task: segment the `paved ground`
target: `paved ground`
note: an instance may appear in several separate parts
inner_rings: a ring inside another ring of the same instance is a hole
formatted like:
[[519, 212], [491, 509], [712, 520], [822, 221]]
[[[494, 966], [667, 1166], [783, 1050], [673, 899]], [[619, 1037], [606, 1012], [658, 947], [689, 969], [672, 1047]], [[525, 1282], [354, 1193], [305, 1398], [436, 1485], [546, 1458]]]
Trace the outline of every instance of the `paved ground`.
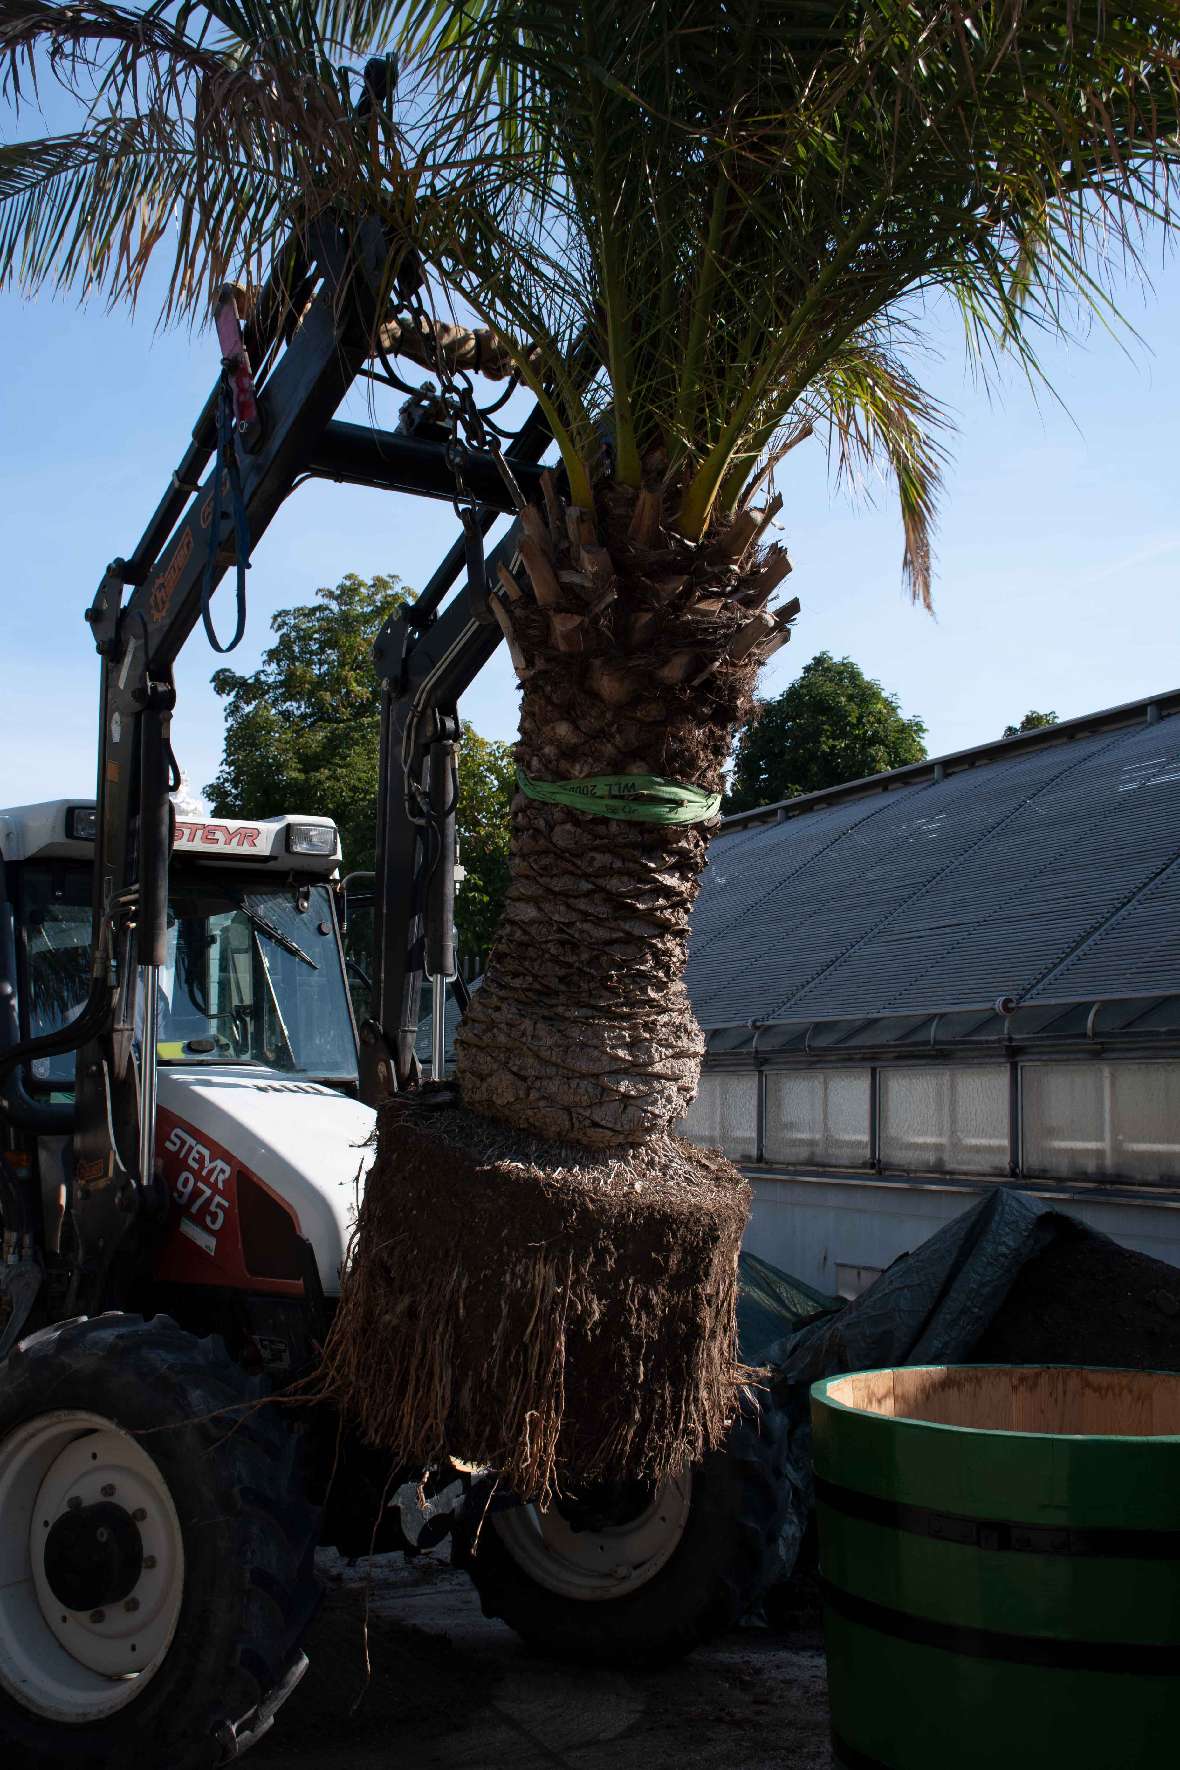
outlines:
[[[348, 1569], [333, 1556], [324, 1559], [330, 1594], [307, 1645], [312, 1666], [270, 1733], [249, 1756], [250, 1770], [289, 1765], [319, 1770], [529, 1770], [830, 1770], [823, 1657], [812, 1617], [786, 1635], [754, 1628], [740, 1630], [668, 1671], [639, 1675], [552, 1665], [529, 1654], [503, 1625], [485, 1620], [466, 1576], [449, 1568], [444, 1548], [406, 1565], [398, 1555]], [[366, 1611], [370, 1672], [365, 1670]]]

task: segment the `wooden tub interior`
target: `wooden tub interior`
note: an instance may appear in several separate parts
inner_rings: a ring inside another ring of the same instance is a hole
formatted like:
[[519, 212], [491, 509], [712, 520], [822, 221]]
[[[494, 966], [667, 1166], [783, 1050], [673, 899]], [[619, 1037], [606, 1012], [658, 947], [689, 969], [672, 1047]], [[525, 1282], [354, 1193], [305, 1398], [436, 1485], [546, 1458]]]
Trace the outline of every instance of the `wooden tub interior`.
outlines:
[[826, 1393], [833, 1402], [878, 1415], [964, 1428], [1047, 1434], [1149, 1437], [1180, 1434], [1180, 1374], [1059, 1367], [948, 1367], [934, 1366], [853, 1374], [830, 1384]]

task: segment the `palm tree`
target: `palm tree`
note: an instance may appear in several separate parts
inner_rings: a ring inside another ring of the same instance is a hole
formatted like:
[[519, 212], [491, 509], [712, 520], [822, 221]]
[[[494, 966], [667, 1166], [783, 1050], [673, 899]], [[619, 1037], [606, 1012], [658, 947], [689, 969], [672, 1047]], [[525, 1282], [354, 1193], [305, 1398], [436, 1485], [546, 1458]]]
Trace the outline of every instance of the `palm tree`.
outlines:
[[[509, 901], [486, 977], [460, 1035], [457, 1075], [465, 1105], [519, 1132], [603, 1152], [614, 1167], [683, 1178], [685, 1157], [669, 1135], [695, 1092], [703, 1043], [682, 983], [687, 927], [730, 746], [763, 658], [787, 637], [795, 604], [771, 608], [791, 565], [771, 531], [795, 445], [819, 430], [841, 471], [879, 461], [897, 484], [904, 536], [903, 570], [916, 597], [928, 603], [943, 416], [906, 362], [934, 297], [956, 304], [982, 376], [1010, 349], [1035, 373], [1037, 341], [1114, 310], [1112, 290], [1156, 223], [1168, 223], [1176, 154], [1180, 5], [1109, 0], [684, 0], [672, 9], [634, 0], [210, 0], [132, 12], [101, 0], [2, 0], [0, 42], [14, 94], [42, 67], [97, 94], [80, 131], [0, 150], [0, 279], [134, 297], [162, 258], [167, 316], [197, 314], [227, 275], [253, 275], [290, 234], [307, 239], [326, 215], [358, 241], [366, 216], [385, 226], [382, 285], [395, 307], [423, 265], [426, 300], [479, 316], [543, 405], [560, 453], [565, 489], [526, 517], [518, 572], [504, 575], [495, 604], [523, 685]], [[397, 108], [368, 93], [359, 124], [347, 61], [389, 44], [407, 59]], [[736, 1250], [731, 1230], [708, 1250], [714, 1336], [726, 1333], [733, 1293], [716, 1276]], [[721, 1403], [678, 1425], [678, 1451], [715, 1432]], [[600, 366], [589, 382], [570, 365], [588, 355]], [[553, 1439], [530, 1471], [549, 1479]]]

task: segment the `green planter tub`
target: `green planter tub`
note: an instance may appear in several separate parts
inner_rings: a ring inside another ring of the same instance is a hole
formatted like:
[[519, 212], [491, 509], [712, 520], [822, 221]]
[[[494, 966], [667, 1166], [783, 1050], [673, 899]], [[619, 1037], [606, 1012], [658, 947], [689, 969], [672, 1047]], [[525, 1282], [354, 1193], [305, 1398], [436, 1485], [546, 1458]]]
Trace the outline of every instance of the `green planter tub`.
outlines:
[[818, 1520], [835, 1762], [843, 1770], [1159, 1770], [1180, 1763], [1180, 1375], [1076, 1367], [912, 1367], [852, 1374], [816, 1383], [811, 1393]]

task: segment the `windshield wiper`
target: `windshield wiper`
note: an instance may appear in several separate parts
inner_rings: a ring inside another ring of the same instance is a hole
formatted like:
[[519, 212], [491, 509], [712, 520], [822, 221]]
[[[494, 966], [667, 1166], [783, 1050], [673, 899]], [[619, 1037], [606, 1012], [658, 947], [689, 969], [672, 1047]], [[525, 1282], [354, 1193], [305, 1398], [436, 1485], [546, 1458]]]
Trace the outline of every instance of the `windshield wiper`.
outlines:
[[251, 908], [244, 897], [238, 900], [238, 908], [255, 929], [265, 935], [281, 948], [299, 959], [311, 968], [319, 970], [318, 963], [293, 940], [274, 925]]
[[262, 949], [257, 929], [253, 933], [254, 946], [261, 966], [275, 1019], [281, 1038], [289, 1056], [291, 1070], [297, 1070], [299, 1066], [293, 1044], [285, 1022], [266, 956]]

